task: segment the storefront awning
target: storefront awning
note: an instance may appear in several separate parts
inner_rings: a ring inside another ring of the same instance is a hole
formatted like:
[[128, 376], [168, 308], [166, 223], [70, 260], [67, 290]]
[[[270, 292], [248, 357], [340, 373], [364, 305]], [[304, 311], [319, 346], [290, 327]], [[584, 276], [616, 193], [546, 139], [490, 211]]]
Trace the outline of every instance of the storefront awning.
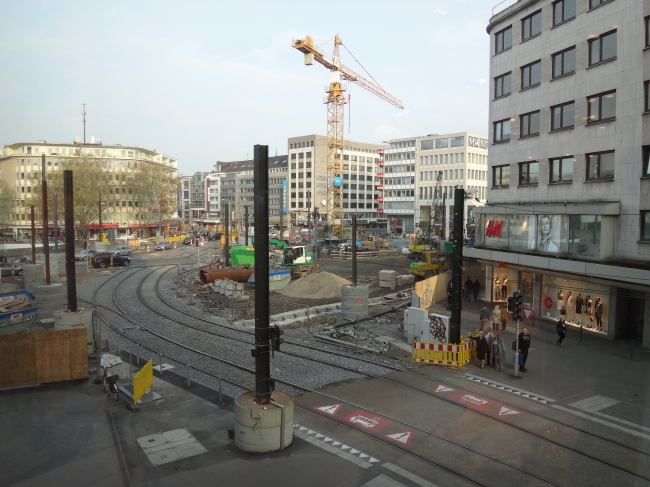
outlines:
[[616, 216], [620, 215], [620, 202], [608, 202], [562, 203], [553, 202], [555, 203], [528, 203], [519, 205], [505, 204], [491, 204], [473, 208], [474, 214], [493, 214], [516, 215], [539, 215], [543, 214], [564, 215], [593, 215]]

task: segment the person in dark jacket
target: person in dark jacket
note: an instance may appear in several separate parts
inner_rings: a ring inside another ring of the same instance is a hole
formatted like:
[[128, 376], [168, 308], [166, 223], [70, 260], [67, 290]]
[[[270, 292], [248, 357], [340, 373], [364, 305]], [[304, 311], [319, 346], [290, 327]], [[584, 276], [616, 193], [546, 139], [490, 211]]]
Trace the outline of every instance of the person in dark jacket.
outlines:
[[521, 369], [522, 372], [527, 372], [527, 369], [525, 367], [527, 359], [529, 348], [530, 348], [531, 338], [526, 327], [518, 336], [518, 351], [523, 357], [523, 361]]
[[471, 296], [473, 288], [473, 284], [470, 278], [468, 277], [464, 284], [465, 296], [465, 302], [466, 304], [471, 301]]
[[566, 324], [563, 316], [561, 316], [556, 325], [556, 330], [559, 336], [559, 338], [556, 342], [558, 346], [562, 347], [562, 343], [566, 336]]
[[476, 345], [476, 355], [480, 363], [479, 367], [482, 369], [484, 367], [486, 355], [488, 348], [488, 344], [483, 332], [484, 331], [479, 331], [478, 337], [475, 339]]
[[475, 302], [477, 302], [478, 295], [480, 291], [481, 286], [479, 281], [477, 278], [473, 284], [473, 294]]
[[575, 303], [576, 321], [578, 325], [582, 325], [582, 318], [584, 301], [582, 297], [580, 292], [577, 297]]

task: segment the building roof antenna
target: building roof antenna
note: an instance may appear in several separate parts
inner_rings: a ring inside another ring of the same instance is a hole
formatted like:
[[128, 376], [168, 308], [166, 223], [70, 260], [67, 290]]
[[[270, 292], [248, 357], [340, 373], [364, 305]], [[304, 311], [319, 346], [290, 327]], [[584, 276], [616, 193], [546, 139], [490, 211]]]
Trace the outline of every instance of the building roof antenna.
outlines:
[[86, 142], [86, 122], [87, 106], [84, 102], [82, 105], [82, 110], [81, 115], [82, 113], [83, 131], [83, 141], [84, 145]]

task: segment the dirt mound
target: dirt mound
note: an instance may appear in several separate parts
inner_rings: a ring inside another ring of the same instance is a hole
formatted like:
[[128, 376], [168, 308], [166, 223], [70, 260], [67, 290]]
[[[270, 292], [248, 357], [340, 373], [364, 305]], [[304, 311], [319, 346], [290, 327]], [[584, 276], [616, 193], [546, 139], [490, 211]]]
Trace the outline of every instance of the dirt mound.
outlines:
[[278, 291], [281, 294], [288, 297], [308, 299], [326, 299], [341, 298], [341, 285], [351, 284], [351, 282], [334, 274], [326, 272], [315, 273], [299, 279], [291, 283], [283, 289]]

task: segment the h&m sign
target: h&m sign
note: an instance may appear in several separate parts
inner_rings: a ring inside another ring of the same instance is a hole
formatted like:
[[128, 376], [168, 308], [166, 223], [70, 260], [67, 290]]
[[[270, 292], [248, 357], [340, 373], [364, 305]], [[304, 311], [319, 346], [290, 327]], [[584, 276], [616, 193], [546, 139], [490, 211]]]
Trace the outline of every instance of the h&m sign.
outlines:
[[501, 238], [503, 222], [504, 221], [490, 220], [487, 225], [485, 233], [485, 237], [492, 237]]
[[480, 139], [475, 137], [469, 137], [468, 135], [468, 146], [473, 147], [484, 149], [488, 149], [488, 140], [484, 139]]

